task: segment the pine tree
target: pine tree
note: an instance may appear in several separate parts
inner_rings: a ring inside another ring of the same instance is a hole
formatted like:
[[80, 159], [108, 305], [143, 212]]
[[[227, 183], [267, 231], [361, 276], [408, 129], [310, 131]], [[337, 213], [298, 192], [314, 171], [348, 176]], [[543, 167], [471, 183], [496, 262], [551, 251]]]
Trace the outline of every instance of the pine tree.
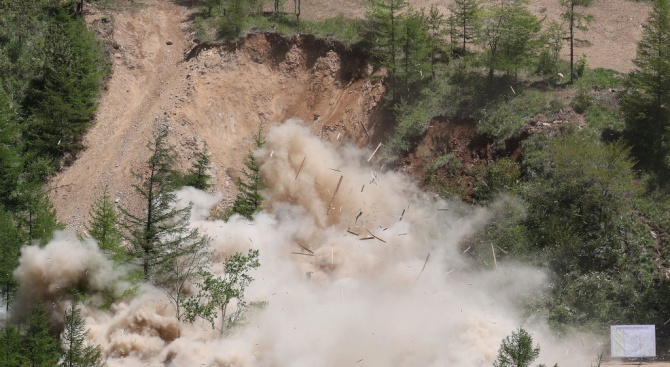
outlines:
[[402, 41], [399, 35], [402, 30], [402, 18], [401, 13], [407, 6], [406, 0], [367, 0], [365, 17], [369, 24], [369, 30], [373, 36], [375, 46], [372, 51], [372, 54], [377, 57], [379, 65], [386, 68], [389, 74], [388, 81], [392, 100], [396, 101], [399, 96], [396, 92], [397, 86], [397, 71], [399, 67], [398, 61], [401, 50]]
[[78, 302], [76, 299], [71, 302], [70, 308], [66, 311], [64, 321], [64, 330], [62, 334], [62, 339], [64, 346], [64, 351], [59, 366], [68, 367], [102, 367], [106, 364], [102, 360], [102, 355], [99, 346], [91, 345], [85, 341], [87, 331], [85, 325], [85, 321], [81, 316], [81, 312], [78, 306]]
[[533, 343], [531, 335], [524, 328], [519, 328], [518, 330], [513, 332], [502, 341], [497, 358], [493, 365], [495, 367], [529, 367], [532, 362], [537, 358], [540, 352], [540, 346], [533, 347], [532, 343]]
[[22, 367], [26, 365], [27, 361], [23, 352], [23, 343], [21, 335], [14, 325], [5, 325], [0, 332], [0, 366], [11, 367]]
[[448, 7], [451, 12], [450, 24], [453, 24], [458, 30], [457, 35], [462, 41], [462, 47], [461, 52], [465, 54], [467, 42], [471, 41], [476, 33], [477, 29], [478, 21], [480, 14], [480, 8], [478, 0], [454, 0], [452, 4]]
[[211, 176], [208, 171], [211, 169], [211, 159], [206, 144], [205, 144], [202, 151], [198, 151], [195, 156], [195, 162], [186, 177], [184, 184], [187, 186], [191, 186], [201, 190], [209, 189], [211, 186], [210, 182]]
[[404, 16], [401, 31], [399, 35], [402, 47], [401, 64], [401, 68], [398, 72], [399, 79], [402, 80], [403, 88], [401, 92], [401, 96], [408, 99], [412, 94], [412, 84], [425, 79], [427, 82], [430, 69], [431, 42], [426, 15], [422, 12], [418, 12], [410, 11]]
[[24, 355], [28, 361], [28, 365], [32, 367], [50, 367], [56, 365], [62, 353], [59, 344], [59, 340], [51, 334], [50, 323], [44, 303], [40, 303], [29, 317], [27, 321], [27, 326], [23, 340]]
[[434, 78], [436, 74], [435, 67], [437, 63], [437, 58], [438, 52], [442, 49], [441, 46], [443, 42], [442, 38], [444, 34], [443, 26], [445, 23], [444, 15], [439, 12], [436, 5], [432, 5], [427, 20], [427, 25], [430, 36], [430, 65], [431, 77]]
[[116, 211], [115, 207], [108, 193], [108, 188], [105, 187], [103, 193], [97, 198], [89, 212], [90, 218], [86, 228], [90, 236], [97, 241], [99, 247], [117, 264], [125, 263], [128, 259], [126, 252], [122, 245], [123, 239], [123, 234], [119, 226], [119, 216]]
[[643, 30], [642, 37], [638, 45], [637, 55], [634, 61], [636, 68], [626, 79], [627, 92], [622, 101], [622, 109], [626, 118], [626, 136], [633, 148], [634, 155], [638, 158], [640, 166], [646, 168], [654, 170], [659, 174], [660, 182], [664, 184], [665, 180], [661, 176], [668, 175], [669, 157], [670, 147], [667, 142], [670, 124], [670, 6], [668, 0], [656, 0]]
[[[235, 183], [238, 191], [235, 201], [224, 217], [226, 219], [235, 214], [239, 214], [250, 220], [254, 214], [262, 209], [262, 204], [263, 198], [261, 193], [262, 185], [262, 180], [260, 176], [260, 168], [252, 150], [245, 158], [244, 164], [246, 168], [242, 171], [246, 179], [244, 182], [241, 178]], [[255, 139], [255, 145], [257, 149], [264, 145], [264, 140], [262, 134], [262, 127], [260, 127]]]
[[[146, 209], [142, 215], [135, 215], [124, 209], [125, 222], [131, 246], [131, 254], [140, 260], [144, 274], [145, 280], [150, 280], [167, 291], [177, 293], [170, 298], [180, 298], [181, 285], [173, 283], [177, 272], [179, 277], [183, 277], [184, 266], [182, 262], [195, 254], [203, 254], [209, 240], [200, 234], [198, 230], [190, 227], [191, 204], [181, 209], [176, 209], [177, 199], [175, 192], [175, 177], [173, 166], [176, 156], [174, 148], [167, 143], [167, 130], [159, 131], [148, 146], [152, 154], [148, 161], [144, 177], [137, 175], [141, 180], [140, 185], [133, 185], [144, 201]], [[189, 273], [198, 273], [198, 269]]]
[[593, 20], [593, 16], [578, 12], [575, 8], [580, 7], [585, 8], [590, 6], [593, 0], [559, 0], [560, 5], [565, 10], [562, 14], [563, 19], [567, 21], [569, 34], [568, 38], [570, 45], [570, 83], [573, 83], [575, 74], [574, 69], [574, 51], [575, 29], [583, 31], [588, 30], [588, 24]]
[[16, 268], [19, 264], [20, 250], [23, 243], [24, 234], [17, 225], [17, 219], [9, 212], [0, 208], [0, 253], [3, 253], [0, 257], [0, 289], [7, 311], [9, 309], [13, 296], [18, 288], [18, 284], [14, 278], [13, 273]]

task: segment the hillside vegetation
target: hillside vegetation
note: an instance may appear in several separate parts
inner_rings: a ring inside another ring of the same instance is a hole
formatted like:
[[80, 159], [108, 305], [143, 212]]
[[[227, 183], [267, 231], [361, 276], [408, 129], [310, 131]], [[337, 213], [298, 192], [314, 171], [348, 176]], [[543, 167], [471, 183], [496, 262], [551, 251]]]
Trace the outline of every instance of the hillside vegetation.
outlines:
[[[416, 10], [403, 0], [366, 0], [365, 19], [348, 19], [342, 16], [316, 21], [301, 18], [299, 1], [175, 0], [194, 14], [191, 28], [201, 49], [230, 46], [259, 32], [273, 32], [269, 39], [287, 45], [295, 33], [310, 33], [324, 40], [318, 47], [339, 48], [339, 57], [357, 55], [356, 68], [368, 61], [372, 70], [351, 76], [349, 94], [382, 82], [386, 92], [377, 108], [376, 120], [389, 119], [393, 128], [376, 134], [384, 145], [376, 158], [387, 167], [412, 174], [422, 187], [444, 198], [472, 205], [464, 213], [490, 208], [493, 218], [458, 245], [477, 269], [496, 269], [501, 262], [519, 262], [544, 269], [551, 285], [522, 301], [525, 318], [545, 317], [557, 334], [575, 329], [606, 335], [610, 324], [656, 324], [660, 354], [670, 346], [670, 199], [670, 110], [670, 5], [668, 0], [655, 0], [643, 29], [632, 73], [589, 67], [589, 59], [573, 50], [576, 31], [589, 32], [588, 0], [558, 0], [562, 11], [560, 19], [538, 18], [525, 0], [499, 0], [483, 4], [474, 0], [452, 0], [447, 15], [437, 7]], [[14, 273], [25, 245], [48, 243], [62, 225], [44, 187], [53, 174], [63, 171], [85, 153], [84, 136], [93, 123], [99, 98], [110, 71], [109, 50], [115, 48], [88, 29], [75, 1], [35, 0], [17, 2], [0, 0], [0, 252], [0, 285], [6, 311], [11, 311], [20, 287]], [[207, 148], [194, 150], [191, 169], [179, 171], [177, 152], [167, 141], [169, 127], [152, 134], [141, 167], [132, 167], [140, 200], [116, 210], [106, 188], [88, 215], [87, 233], [125, 275], [118, 280], [125, 288], [111, 287], [97, 306], [103, 309], [137, 292], [143, 281], [165, 291], [180, 323], [205, 319], [223, 335], [243, 321], [245, 311], [266, 305], [244, 301], [244, 290], [254, 279], [247, 273], [260, 266], [257, 250], [233, 253], [222, 262], [226, 276], [217, 276], [212, 269], [209, 236], [189, 227], [191, 207], [177, 208], [174, 190], [187, 186], [210, 189], [212, 163]], [[41, 299], [32, 310], [14, 311], [0, 335], [0, 366], [101, 366], [105, 353], [84, 341], [87, 332], [77, 305], [93, 302], [91, 286], [84, 281], [60, 293], [73, 301], [59, 324], [50, 323], [50, 299]], [[263, 208], [263, 184], [255, 154], [241, 151], [245, 166], [234, 183], [240, 194], [212, 217], [250, 219]], [[254, 137], [253, 150], [263, 149], [263, 119]], [[127, 3], [99, 0], [98, 7], [112, 7]], [[369, 78], [369, 84], [354, 85], [358, 78]], [[351, 141], [357, 141], [352, 129], [345, 131]]]

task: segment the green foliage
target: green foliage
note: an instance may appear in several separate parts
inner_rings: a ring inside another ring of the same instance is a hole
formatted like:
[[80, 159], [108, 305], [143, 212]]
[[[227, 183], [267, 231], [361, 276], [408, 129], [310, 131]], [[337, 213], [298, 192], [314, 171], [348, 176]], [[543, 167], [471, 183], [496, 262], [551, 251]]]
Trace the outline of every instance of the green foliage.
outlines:
[[508, 74], [516, 75], [519, 69], [527, 63], [536, 52], [541, 43], [540, 38], [541, 23], [528, 9], [528, 0], [498, 0], [488, 7], [482, 15], [482, 22], [477, 39], [480, 46], [485, 50], [484, 61], [489, 71], [489, 78], [493, 78], [495, 70], [504, 71]]
[[626, 138], [633, 147], [633, 153], [638, 159], [641, 168], [652, 171], [658, 178], [659, 185], [664, 185], [670, 172], [669, 156], [670, 148], [666, 142], [669, 134], [668, 129], [670, 124], [670, 6], [667, 0], [656, 0], [651, 13], [644, 27], [641, 40], [638, 45], [637, 55], [634, 61], [636, 68], [626, 79], [627, 91], [624, 95], [622, 102], [622, 109], [626, 118]]
[[539, 356], [540, 350], [539, 344], [533, 348], [533, 343], [531, 335], [524, 329], [520, 327], [517, 331], [514, 331], [502, 341], [497, 357], [493, 365], [495, 367], [529, 367], [534, 360]]
[[181, 182], [177, 186], [190, 186], [202, 190], [208, 190], [211, 186], [210, 182], [211, 176], [209, 172], [211, 168], [211, 159], [206, 145], [205, 143], [203, 150], [199, 150], [195, 155], [195, 161], [192, 167], [187, 174], [180, 178]]
[[559, 69], [558, 70], [560, 52], [562, 48], [566, 33], [562, 24], [552, 19], [542, 36], [543, 42], [543, 47], [537, 62], [536, 73], [543, 76], [553, 85], [557, 81]]
[[455, 0], [448, 6], [451, 13], [448, 21], [451, 28], [453, 28], [451, 32], [452, 37], [451, 42], [455, 46], [457, 42], [461, 44], [461, 52], [464, 54], [466, 50], [466, 44], [473, 40], [478, 30], [480, 13], [481, 13], [480, 5], [478, 0]]
[[[216, 328], [215, 323], [216, 319], [220, 319], [218, 329], [222, 335], [233, 326], [240, 321], [249, 306], [246, 301], [244, 295], [245, 289], [253, 280], [249, 272], [259, 267], [259, 250], [249, 249], [247, 255], [238, 252], [227, 258], [224, 262], [224, 274], [217, 277], [210, 273], [205, 273], [203, 282], [197, 284], [200, 291], [186, 302], [187, 320], [194, 321], [196, 317], [201, 317], [211, 323], [212, 328]], [[232, 300], [236, 300], [235, 311], [230, 314], [228, 308]]]
[[125, 249], [122, 245], [123, 239], [123, 235], [122, 231], [119, 227], [119, 216], [116, 211], [115, 206], [109, 195], [107, 186], [102, 194], [97, 198], [89, 212], [90, 218], [86, 228], [90, 236], [97, 241], [99, 247], [117, 264], [121, 264], [125, 263], [129, 260]]
[[105, 367], [99, 346], [88, 344], [85, 340], [87, 332], [85, 321], [81, 316], [81, 312], [78, 306], [78, 302], [76, 299], [71, 302], [70, 308], [66, 311], [64, 319], [64, 330], [62, 336], [64, 351], [59, 366], [68, 367]]
[[489, 135], [494, 138], [493, 146], [497, 149], [504, 149], [505, 145], [505, 141], [516, 136], [522, 127], [533, 117], [548, 110], [548, 102], [546, 93], [530, 90], [518, 92], [507, 101], [499, 103], [484, 111], [485, 115], [477, 124], [477, 132]]
[[32, 152], [58, 160], [66, 154], [70, 158], [82, 149], [81, 139], [92, 122], [102, 78], [108, 73], [108, 67], [104, 61], [103, 48], [93, 34], [88, 31], [82, 18], [72, 18], [69, 7], [63, 5], [57, 12], [45, 35], [45, 53], [42, 76], [34, 81], [34, 86], [24, 102], [24, 108], [31, 112], [23, 133], [27, 142], [27, 149]]
[[[261, 192], [263, 185], [258, 163], [252, 151], [247, 154], [244, 162], [245, 168], [243, 172], [246, 180], [239, 179], [235, 182], [238, 192], [235, 201], [232, 206], [224, 215], [225, 220], [229, 219], [234, 214], [238, 214], [250, 220], [254, 214], [262, 209], [263, 198]], [[261, 148], [264, 144], [264, 139], [262, 135], [262, 125], [255, 136], [255, 145], [256, 149]]]
[[486, 202], [493, 199], [497, 193], [511, 191], [518, 185], [520, 177], [520, 165], [510, 158], [502, 158], [488, 165], [483, 176], [476, 181], [474, 189], [474, 197], [478, 200]]
[[27, 362], [23, 353], [22, 346], [22, 338], [17, 328], [12, 325], [5, 325], [5, 326], [0, 333], [0, 365], [10, 367], [23, 367]]
[[590, 94], [586, 89], [580, 87], [570, 103], [575, 112], [582, 114], [586, 112], [592, 105], [594, 101], [593, 97]]
[[142, 215], [131, 214], [127, 209], [122, 209], [125, 217], [125, 225], [133, 257], [140, 260], [145, 278], [159, 284], [162, 278], [168, 274], [176, 261], [183, 255], [194, 253], [203, 247], [206, 240], [196, 229], [189, 228], [191, 205], [181, 209], [174, 208], [177, 202], [176, 195], [173, 191], [175, 187], [175, 178], [173, 166], [176, 156], [174, 149], [167, 141], [167, 130], [160, 130], [148, 145], [151, 155], [145, 168], [145, 175], [135, 174], [141, 183], [133, 186], [144, 201], [145, 209]]
[[23, 348], [25, 348], [24, 356], [27, 358], [28, 365], [38, 367], [49, 367], [57, 365], [61, 352], [59, 340], [52, 335], [50, 331], [51, 327], [44, 303], [40, 303], [28, 318], [24, 336]]
[[17, 219], [9, 212], [0, 208], [0, 253], [4, 254], [0, 258], [0, 291], [4, 299], [4, 303], [9, 307], [12, 298], [18, 287], [17, 283], [13, 276], [14, 269], [19, 265], [20, 249], [23, 244], [24, 233], [17, 225]]

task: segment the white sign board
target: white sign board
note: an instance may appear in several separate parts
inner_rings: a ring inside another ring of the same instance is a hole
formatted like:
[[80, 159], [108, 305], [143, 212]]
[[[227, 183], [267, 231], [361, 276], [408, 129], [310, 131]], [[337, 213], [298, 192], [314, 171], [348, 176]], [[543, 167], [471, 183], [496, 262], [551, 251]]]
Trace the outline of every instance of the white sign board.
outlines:
[[615, 358], [631, 358], [656, 357], [655, 330], [655, 325], [615, 325], [611, 327], [611, 356]]

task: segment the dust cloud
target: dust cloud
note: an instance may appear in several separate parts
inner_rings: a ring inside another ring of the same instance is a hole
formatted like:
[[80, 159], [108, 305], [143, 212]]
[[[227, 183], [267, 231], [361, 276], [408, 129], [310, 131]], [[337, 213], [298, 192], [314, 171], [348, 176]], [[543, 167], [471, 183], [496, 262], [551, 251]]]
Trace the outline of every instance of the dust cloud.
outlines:
[[[314, 136], [300, 121], [290, 120], [269, 130], [264, 147], [255, 152], [265, 184], [266, 209], [250, 221], [236, 216], [226, 222], [208, 220], [210, 211], [220, 198], [188, 187], [177, 193], [182, 205], [193, 203], [192, 223], [212, 237], [213, 272], [222, 273], [222, 261], [230, 254], [252, 248], [260, 250], [261, 267], [253, 273], [255, 280], [247, 290], [247, 300], [267, 301], [266, 307], [249, 311], [245, 325], [220, 338], [203, 320], [193, 324], [179, 323], [167, 298], [151, 285], [143, 285], [134, 297], [123, 299], [104, 311], [92, 301], [83, 306], [91, 342], [101, 345], [109, 366], [290, 366], [294, 367], [333, 366], [491, 366], [503, 338], [520, 325], [529, 330], [542, 349], [539, 363], [579, 366], [588, 364], [598, 354], [596, 337], [573, 334], [561, 340], [554, 338], [541, 318], [524, 315], [520, 307], [521, 299], [546, 288], [547, 278], [543, 271], [515, 263], [501, 263], [489, 270], [476, 269], [462, 253], [461, 241], [485, 223], [495, 209], [469, 208], [456, 201], [449, 202], [421, 191], [410, 178], [368, 163], [372, 151], [348, 146], [337, 147]], [[120, 269], [114, 269], [91, 240], [79, 240], [58, 232], [55, 239], [44, 248], [25, 247], [16, 275], [21, 283], [20, 299], [25, 303], [39, 299], [62, 303], [59, 312], [68, 304], [60, 290], [83, 282], [94, 295], [120, 279]]]

